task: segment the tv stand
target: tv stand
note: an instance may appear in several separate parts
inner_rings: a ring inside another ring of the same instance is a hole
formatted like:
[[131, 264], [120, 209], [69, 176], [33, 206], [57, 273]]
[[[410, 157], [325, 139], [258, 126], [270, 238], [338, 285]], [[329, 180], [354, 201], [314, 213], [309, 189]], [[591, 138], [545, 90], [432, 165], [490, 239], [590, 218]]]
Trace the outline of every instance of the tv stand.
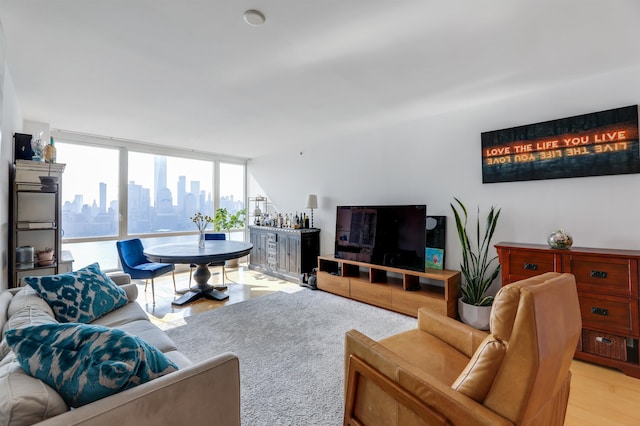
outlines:
[[461, 275], [459, 271], [447, 270], [427, 269], [423, 272], [414, 271], [342, 259], [331, 256], [318, 256], [317, 287], [322, 290], [345, 297], [408, 315], [417, 317], [418, 307], [427, 307], [453, 318], [457, 317], [457, 304]]

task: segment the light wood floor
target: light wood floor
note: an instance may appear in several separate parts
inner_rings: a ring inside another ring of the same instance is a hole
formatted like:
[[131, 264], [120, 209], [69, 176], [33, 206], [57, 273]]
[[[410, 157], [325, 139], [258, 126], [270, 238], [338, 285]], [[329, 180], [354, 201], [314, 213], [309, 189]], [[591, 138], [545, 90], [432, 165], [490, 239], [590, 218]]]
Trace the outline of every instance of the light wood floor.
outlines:
[[[152, 322], [162, 328], [167, 327], [171, 324], [186, 317], [198, 314], [230, 304], [236, 303], [266, 295], [277, 291], [294, 292], [303, 289], [298, 285], [254, 271], [250, 271], [244, 263], [237, 267], [226, 267], [226, 276], [223, 283], [228, 286], [225, 292], [230, 297], [223, 301], [212, 301], [204, 299], [179, 307], [174, 306], [170, 303], [181, 295], [174, 294], [172, 278], [170, 274], [155, 279], [155, 306], [152, 298], [151, 283], [149, 282], [145, 293], [144, 280], [133, 280], [138, 286], [138, 302], [147, 312]], [[176, 287], [179, 291], [189, 287], [189, 273], [188, 269], [184, 272], [175, 272]], [[222, 268], [211, 267], [212, 276], [208, 282], [216, 286], [222, 284]], [[192, 279], [191, 286], [196, 285]]]
[[[606, 425], [640, 425], [640, 379], [631, 378], [616, 370], [611, 369], [580, 361], [574, 360], [572, 364], [573, 377], [568, 410], [565, 425], [573, 426]], [[162, 328], [168, 327], [188, 316], [194, 315], [232, 303], [236, 303], [278, 291], [294, 292], [301, 290], [300, 286], [249, 270], [244, 264], [237, 268], [227, 268], [227, 280], [229, 299], [221, 302], [202, 300], [185, 307], [172, 307], [171, 302], [175, 297], [170, 274], [155, 281], [156, 305], [152, 305], [150, 284], [145, 294], [143, 281], [135, 281], [139, 286], [138, 302], [146, 309], [152, 321]], [[179, 289], [188, 287], [189, 272], [176, 273], [176, 284]], [[216, 284], [220, 279], [220, 274], [215, 274], [210, 282]], [[214, 267], [211, 272], [216, 272]]]

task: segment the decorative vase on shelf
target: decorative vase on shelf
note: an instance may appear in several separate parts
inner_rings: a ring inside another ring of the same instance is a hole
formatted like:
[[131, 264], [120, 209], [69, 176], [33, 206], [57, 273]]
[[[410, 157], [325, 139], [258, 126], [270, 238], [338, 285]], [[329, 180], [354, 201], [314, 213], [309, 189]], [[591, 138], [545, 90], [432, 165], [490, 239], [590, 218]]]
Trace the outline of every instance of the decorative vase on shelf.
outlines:
[[557, 230], [549, 235], [547, 241], [550, 247], [556, 249], [569, 249], [573, 243], [573, 239], [570, 234], [569, 234], [563, 230]]
[[205, 234], [204, 230], [200, 230], [198, 236], [198, 247], [202, 249], [203, 248], [205, 247]]

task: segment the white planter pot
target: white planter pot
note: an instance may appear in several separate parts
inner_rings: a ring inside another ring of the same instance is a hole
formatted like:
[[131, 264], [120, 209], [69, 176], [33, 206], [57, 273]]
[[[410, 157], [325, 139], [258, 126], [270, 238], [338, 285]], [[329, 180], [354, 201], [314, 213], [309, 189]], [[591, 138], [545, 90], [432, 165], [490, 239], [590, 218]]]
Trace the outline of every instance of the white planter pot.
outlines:
[[239, 259], [231, 259], [225, 261], [225, 265], [228, 267], [238, 267], [239, 265]]
[[488, 330], [490, 321], [491, 306], [479, 306], [467, 304], [462, 301], [462, 297], [458, 301], [458, 311], [462, 322], [480, 330]]

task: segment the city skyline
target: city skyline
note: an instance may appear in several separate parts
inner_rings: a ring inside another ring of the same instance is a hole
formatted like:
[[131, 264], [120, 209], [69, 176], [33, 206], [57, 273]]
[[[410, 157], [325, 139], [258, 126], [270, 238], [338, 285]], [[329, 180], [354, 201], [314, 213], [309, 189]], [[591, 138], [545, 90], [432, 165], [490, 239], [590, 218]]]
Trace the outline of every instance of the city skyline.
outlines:
[[[64, 238], [87, 238], [120, 235], [119, 226], [126, 226], [127, 234], [147, 234], [196, 230], [191, 218], [196, 212], [214, 216], [214, 163], [208, 161], [130, 151], [127, 156], [127, 175], [126, 194], [121, 194], [121, 178], [118, 150], [107, 148], [86, 147], [62, 142], [59, 146], [59, 158], [67, 163], [61, 197], [63, 201], [61, 223]], [[218, 185], [220, 193], [219, 206], [234, 212], [244, 207], [244, 167], [239, 165], [220, 163], [218, 173], [220, 181]], [[120, 200], [124, 200], [126, 196], [127, 207], [124, 213], [127, 223], [120, 223]], [[99, 158], [104, 167], [96, 168], [83, 159], [91, 157]]]
[[[128, 232], [135, 234], [195, 230], [191, 217], [199, 210], [202, 214], [214, 216], [212, 193], [205, 190], [200, 190], [200, 182], [196, 180], [190, 181], [190, 191], [186, 192], [186, 176], [178, 176], [178, 191], [175, 204], [172, 190], [166, 187], [159, 187], [153, 197], [154, 202], [152, 204], [151, 188], [146, 188], [132, 181], [128, 182]], [[82, 194], [75, 194], [72, 200], [65, 200], [62, 209], [62, 224], [65, 238], [117, 235], [118, 231], [119, 204], [117, 199], [108, 201], [106, 197], [108, 186], [105, 182], [98, 182], [98, 197], [86, 204]], [[244, 208], [244, 200], [237, 200], [232, 194], [220, 197], [220, 207], [234, 212]], [[199, 191], [199, 195], [193, 194], [193, 190]], [[158, 179], [162, 183], [162, 175]]]

